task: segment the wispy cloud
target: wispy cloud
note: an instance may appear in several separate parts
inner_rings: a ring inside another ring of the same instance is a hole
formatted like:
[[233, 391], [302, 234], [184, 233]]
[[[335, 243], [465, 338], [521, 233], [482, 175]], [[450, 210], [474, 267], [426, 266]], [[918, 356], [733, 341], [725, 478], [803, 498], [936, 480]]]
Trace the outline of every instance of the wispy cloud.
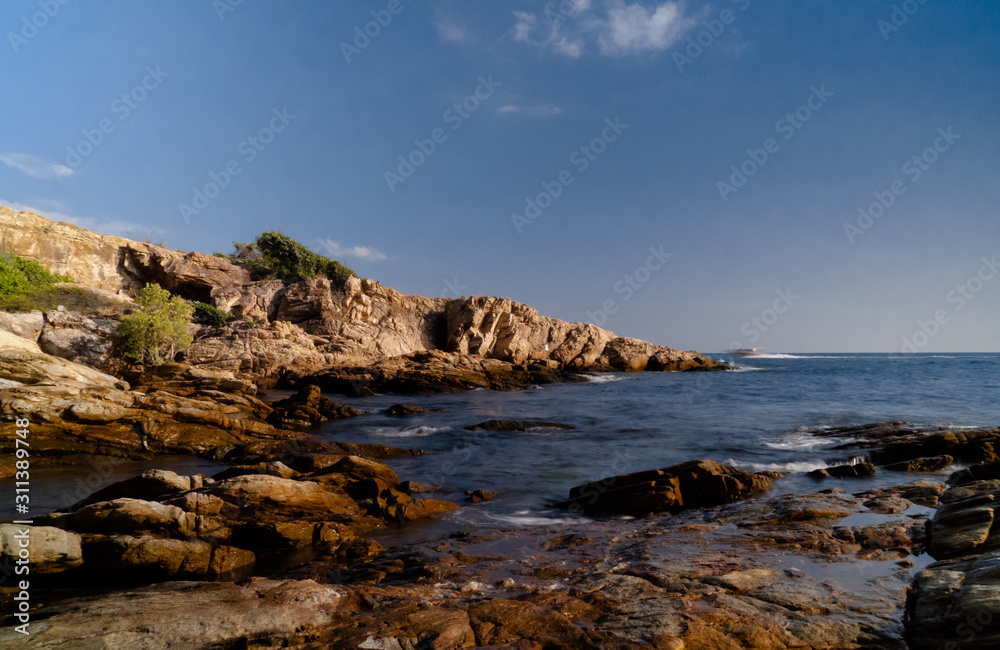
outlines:
[[458, 23], [453, 19], [449, 17], [440, 17], [434, 24], [442, 41], [461, 44], [471, 42], [471, 36], [466, 28]]
[[372, 261], [381, 261], [387, 259], [386, 255], [378, 250], [368, 246], [359, 246], [345, 247], [330, 238], [317, 240], [319, 244], [330, 257], [336, 258], [351, 257]]
[[530, 117], [547, 117], [561, 114], [563, 112], [561, 108], [551, 105], [524, 106], [509, 104], [500, 107], [495, 111], [500, 114], [507, 114], [522, 115]]
[[679, 0], [668, 0], [648, 5], [640, 1], [629, 3], [625, 0], [603, 0], [598, 7], [590, 0], [575, 0], [569, 3], [549, 1], [540, 14], [521, 11], [514, 12], [513, 39], [572, 58], [577, 58], [583, 55], [589, 45], [595, 46], [602, 55], [613, 56], [659, 52], [668, 48], [681, 38], [696, 24], [695, 20], [685, 15], [684, 3]]
[[61, 180], [75, 174], [74, 170], [64, 165], [44, 160], [30, 154], [16, 153], [0, 153], [0, 162], [8, 166], [13, 167], [32, 177], [48, 180]]
[[[5, 206], [17, 211], [30, 212], [44, 217], [52, 221], [61, 221], [70, 223], [101, 234], [119, 236], [134, 239], [148, 239], [161, 237], [166, 232], [157, 227], [138, 224], [123, 220], [116, 220], [85, 218], [78, 218], [61, 212], [40, 209], [32, 206], [17, 202], [0, 199], [0, 205]], [[42, 199], [40, 202], [55, 205], [61, 205], [56, 202]]]

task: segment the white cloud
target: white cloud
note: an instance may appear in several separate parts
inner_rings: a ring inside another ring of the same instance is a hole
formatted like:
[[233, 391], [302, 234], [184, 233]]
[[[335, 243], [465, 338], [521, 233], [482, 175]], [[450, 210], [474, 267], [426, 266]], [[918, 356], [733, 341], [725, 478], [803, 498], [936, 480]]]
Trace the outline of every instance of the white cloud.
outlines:
[[74, 170], [64, 165], [43, 160], [30, 154], [14, 153], [1, 153], [0, 160], [3, 164], [13, 167], [32, 177], [48, 180], [55, 179], [61, 180], [75, 174]]
[[381, 261], [388, 258], [385, 254], [369, 246], [358, 246], [348, 247], [342, 246], [334, 240], [328, 238], [318, 240], [319, 245], [324, 249], [328, 256], [335, 258], [352, 257], [372, 261]]
[[460, 25], [450, 18], [441, 18], [434, 24], [442, 41], [461, 44], [470, 42], [471, 38], [466, 28]]
[[[60, 221], [67, 222], [97, 233], [124, 237], [136, 240], [158, 238], [166, 232], [157, 227], [143, 225], [121, 220], [101, 220], [89, 218], [80, 218], [49, 210], [44, 210], [18, 202], [0, 200], [0, 205], [8, 207], [16, 211], [30, 212], [44, 217], [52, 221]], [[45, 203], [59, 205], [56, 201], [41, 200]]]
[[589, 0], [550, 0], [540, 14], [520, 11], [514, 12], [516, 21], [513, 30], [513, 39], [572, 58], [580, 58], [589, 44], [596, 45], [601, 54], [615, 56], [663, 51], [671, 46], [695, 25], [695, 21], [685, 15], [684, 4], [681, 0], [668, 0], [647, 4], [640, 0], [630, 3], [625, 0], [604, 0], [598, 8]]
[[497, 109], [497, 113], [502, 114], [517, 114], [532, 117], [547, 117], [561, 114], [563, 111], [559, 107], [550, 105], [526, 106], [513, 105], [511, 104], [502, 106]]
[[669, 47], [685, 33], [695, 22], [684, 17], [682, 8], [675, 2], [667, 2], [652, 10], [638, 4], [626, 5], [623, 0], [619, 0], [609, 9], [607, 21], [598, 39], [600, 50], [606, 54], [620, 54], [636, 52], [661, 51]]

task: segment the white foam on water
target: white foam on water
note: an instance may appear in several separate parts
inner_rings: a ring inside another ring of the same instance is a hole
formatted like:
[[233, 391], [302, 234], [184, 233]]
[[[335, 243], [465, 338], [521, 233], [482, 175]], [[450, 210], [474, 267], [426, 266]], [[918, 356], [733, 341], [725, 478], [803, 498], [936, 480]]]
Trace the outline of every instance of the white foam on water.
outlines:
[[802, 433], [794, 433], [792, 434], [787, 434], [778, 440], [765, 440], [761, 443], [766, 447], [778, 450], [807, 450], [847, 443], [853, 441], [842, 438], [823, 438]]
[[809, 472], [818, 469], [824, 469], [828, 467], [827, 463], [821, 460], [807, 461], [797, 461], [785, 463], [756, 463], [727, 459], [724, 464], [751, 470], [755, 472], [769, 471], [780, 472]]
[[500, 523], [518, 527], [547, 526], [560, 526], [590, 521], [585, 518], [579, 517], [566, 517], [552, 518], [541, 516], [536, 511], [526, 510], [520, 510], [509, 514], [499, 514], [491, 513], [486, 516], [490, 519]]
[[401, 429], [390, 427], [374, 427], [367, 429], [371, 434], [378, 437], [387, 438], [409, 438], [424, 437], [451, 430], [451, 427], [414, 426]]
[[594, 383], [605, 383], [621, 381], [623, 377], [611, 374], [599, 374], [595, 375], [581, 375], [586, 381]]

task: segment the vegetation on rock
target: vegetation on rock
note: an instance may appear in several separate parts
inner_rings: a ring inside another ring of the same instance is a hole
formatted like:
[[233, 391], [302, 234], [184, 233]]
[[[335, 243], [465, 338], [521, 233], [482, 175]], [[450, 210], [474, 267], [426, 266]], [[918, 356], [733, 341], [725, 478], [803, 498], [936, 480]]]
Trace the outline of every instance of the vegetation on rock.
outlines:
[[273, 277], [280, 278], [288, 284], [319, 276], [324, 276], [331, 280], [335, 286], [342, 287], [350, 277], [356, 275], [350, 268], [335, 260], [331, 260], [310, 250], [302, 244], [287, 236], [275, 231], [266, 231], [260, 235], [251, 243], [234, 242], [234, 253], [227, 255], [216, 253], [217, 256], [222, 256]]
[[141, 309], [122, 318], [116, 330], [116, 336], [123, 355], [130, 360], [158, 365], [173, 358], [175, 354], [190, 347], [193, 339], [188, 330], [195, 308], [188, 302], [154, 283], [146, 286], [139, 293], [136, 303]]
[[197, 322], [219, 328], [225, 327], [235, 318], [230, 314], [208, 303], [193, 301], [192, 305], [194, 309], [194, 318]]
[[22, 258], [17, 255], [5, 250], [0, 250], [0, 296], [6, 296], [30, 294], [36, 289], [49, 286], [61, 282], [73, 282], [69, 277], [52, 273], [37, 261]]

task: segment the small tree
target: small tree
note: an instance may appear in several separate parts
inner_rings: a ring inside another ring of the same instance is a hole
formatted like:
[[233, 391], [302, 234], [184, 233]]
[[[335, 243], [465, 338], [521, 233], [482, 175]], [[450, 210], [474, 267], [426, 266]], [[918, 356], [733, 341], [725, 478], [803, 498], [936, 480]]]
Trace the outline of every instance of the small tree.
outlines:
[[176, 353], [189, 348], [194, 339], [187, 330], [195, 309], [192, 305], [178, 296], [172, 296], [170, 292], [156, 284], [149, 284], [140, 291], [136, 301], [141, 310], [122, 318], [119, 323], [116, 334], [125, 357], [136, 362], [143, 362], [159, 365], [174, 357]]

